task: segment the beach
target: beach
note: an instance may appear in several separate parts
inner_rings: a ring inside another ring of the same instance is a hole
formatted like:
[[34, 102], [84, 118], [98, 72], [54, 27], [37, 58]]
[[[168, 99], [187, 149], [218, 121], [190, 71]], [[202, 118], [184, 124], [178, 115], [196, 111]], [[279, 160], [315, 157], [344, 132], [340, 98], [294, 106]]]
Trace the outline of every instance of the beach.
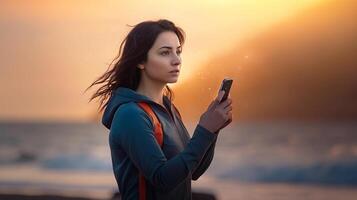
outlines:
[[[192, 181], [193, 191], [215, 195], [218, 200], [292, 199], [312, 199], [316, 200], [341, 199], [353, 199], [357, 194], [357, 130], [357, 126], [353, 123], [279, 122], [254, 122], [235, 124], [222, 131], [217, 141], [214, 159], [205, 174], [196, 181]], [[0, 123], [0, 199], [111, 199], [118, 189], [112, 171], [110, 153], [108, 143], [108, 131], [99, 124], [89, 123]], [[196, 124], [186, 126], [191, 134]]]

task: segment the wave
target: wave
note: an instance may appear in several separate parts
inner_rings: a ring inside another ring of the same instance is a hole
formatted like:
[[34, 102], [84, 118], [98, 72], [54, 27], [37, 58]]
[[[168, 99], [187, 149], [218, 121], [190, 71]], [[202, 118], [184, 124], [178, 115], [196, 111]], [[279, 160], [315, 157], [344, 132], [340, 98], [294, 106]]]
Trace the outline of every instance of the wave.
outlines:
[[45, 160], [40, 163], [40, 167], [48, 169], [63, 170], [71, 170], [71, 171], [75, 170], [96, 171], [110, 171], [112, 170], [111, 161], [108, 159], [101, 159], [91, 156], [87, 154], [75, 154], [71, 155], [61, 155]]
[[345, 161], [341, 162], [329, 162], [331, 163], [322, 162], [310, 165], [311, 166], [277, 166], [273, 167], [259, 166], [255, 166], [237, 167], [232, 170], [217, 174], [219, 178], [228, 179], [238, 179], [239, 181], [256, 182], [275, 182], [294, 183], [313, 184], [336, 185], [357, 185], [357, 161]]

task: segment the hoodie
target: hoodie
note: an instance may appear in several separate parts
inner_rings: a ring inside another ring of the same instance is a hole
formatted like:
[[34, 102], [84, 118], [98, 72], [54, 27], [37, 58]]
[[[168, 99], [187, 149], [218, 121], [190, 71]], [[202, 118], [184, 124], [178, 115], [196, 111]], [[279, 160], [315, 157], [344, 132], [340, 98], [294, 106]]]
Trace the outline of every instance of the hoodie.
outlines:
[[[209, 166], [213, 158], [215, 145], [217, 138], [217, 134], [209, 131], [198, 124], [195, 129], [191, 138], [172, 102], [166, 96], [162, 96], [165, 107], [151, 100], [149, 97], [142, 95], [131, 89], [123, 87], [119, 87], [114, 91], [109, 100], [103, 115], [102, 122], [104, 126], [110, 130], [109, 135], [109, 142], [111, 153], [113, 171], [123, 200], [139, 200], [139, 190], [138, 183], [139, 171], [143, 174], [146, 180], [146, 200], [191, 200], [191, 180], [197, 180], [206, 170]], [[136, 104], [139, 102], [145, 102], [149, 104], [157, 116], [162, 126], [164, 137], [162, 149], [157, 142], [154, 135], [154, 128], [151, 117]]]

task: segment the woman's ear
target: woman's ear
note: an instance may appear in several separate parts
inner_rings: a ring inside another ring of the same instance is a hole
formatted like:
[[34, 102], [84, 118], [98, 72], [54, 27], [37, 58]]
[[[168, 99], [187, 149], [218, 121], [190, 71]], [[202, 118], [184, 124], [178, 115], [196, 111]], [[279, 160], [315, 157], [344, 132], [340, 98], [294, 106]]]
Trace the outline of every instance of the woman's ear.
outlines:
[[138, 68], [143, 70], [144, 69], [144, 65], [142, 64], [138, 64]]

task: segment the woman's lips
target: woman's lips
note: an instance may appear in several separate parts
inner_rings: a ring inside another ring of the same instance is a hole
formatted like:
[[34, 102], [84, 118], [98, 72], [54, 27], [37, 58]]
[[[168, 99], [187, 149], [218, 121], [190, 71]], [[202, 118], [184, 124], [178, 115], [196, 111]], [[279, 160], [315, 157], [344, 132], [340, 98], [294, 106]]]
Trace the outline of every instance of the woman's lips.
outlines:
[[169, 74], [175, 75], [179, 75], [179, 70], [174, 70], [169, 72], [171, 73]]

